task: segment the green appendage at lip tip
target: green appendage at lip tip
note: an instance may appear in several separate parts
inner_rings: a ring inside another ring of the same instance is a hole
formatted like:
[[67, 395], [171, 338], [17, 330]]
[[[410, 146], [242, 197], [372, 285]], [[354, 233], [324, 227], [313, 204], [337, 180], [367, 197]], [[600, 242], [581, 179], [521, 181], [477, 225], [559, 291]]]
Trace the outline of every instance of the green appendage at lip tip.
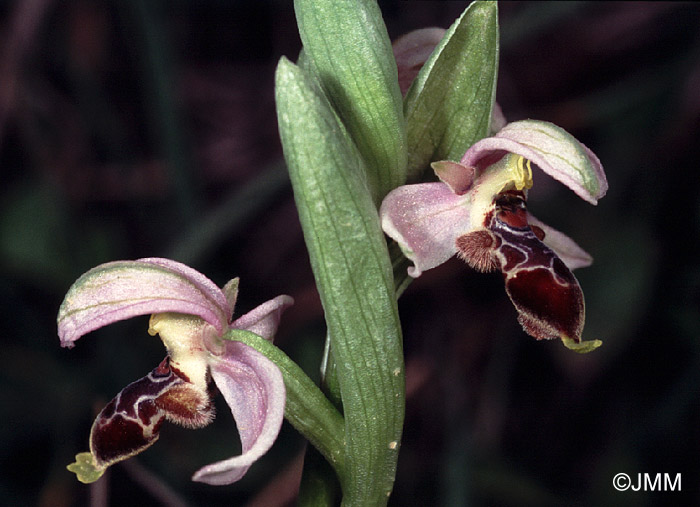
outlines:
[[89, 452], [84, 452], [76, 455], [76, 462], [69, 464], [66, 468], [70, 471], [76, 474], [78, 480], [85, 484], [89, 484], [95, 482], [103, 475], [105, 468], [100, 468], [95, 464], [93, 455]]
[[596, 349], [602, 345], [602, 341], [600, 340], [583, 341], [577, 342], [573, 339], [567, 336], [563, 335], [561, 339], [564, 345], [569, 349], [581, 354], [588, 353]]

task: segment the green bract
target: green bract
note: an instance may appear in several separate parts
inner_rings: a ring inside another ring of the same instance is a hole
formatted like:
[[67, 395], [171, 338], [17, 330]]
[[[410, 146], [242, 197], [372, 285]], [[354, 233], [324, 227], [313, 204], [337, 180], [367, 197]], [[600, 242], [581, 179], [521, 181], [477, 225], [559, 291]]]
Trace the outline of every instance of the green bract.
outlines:
[[306, 57], [327, 96], [365, 160], [369, 187], [376, 205], [389, 191], [405, 182], [406, 158], [406, 135], [395, 61], [379, 8], [374, 0], [295, 0], [295, 10]]
[[323, 305], [331, 346], [337, 362], [337, 374], [345, 417], [345, 441], [346, 477], [340, 477], [345, 502], [351, 505], [372, 505], [385, 502], [392, 489], [403, 421], [404, 399], [404, 376], [400, 326], [388, 252], [375, 206], [364, 180], [364, 161], [327, 99], [306, 75], [295, 65], [283, 58], [278, 65], [276, 80], [276, 95], [280, 133], [294, 191], [297, 206], [312, 266]]
[[416, 182], [432, 160], [459, 160], [468, 148], [476, 141], [488, 135], [492, 109], [494, 105], [498, 64], [498, 37], [497, 6], [496, 2], [473, 2], [447, 32], [419, 73], [406, 95], [404, 109], [406, 117], [408, 149], [408, 162], [407, 177], [409, 182]]

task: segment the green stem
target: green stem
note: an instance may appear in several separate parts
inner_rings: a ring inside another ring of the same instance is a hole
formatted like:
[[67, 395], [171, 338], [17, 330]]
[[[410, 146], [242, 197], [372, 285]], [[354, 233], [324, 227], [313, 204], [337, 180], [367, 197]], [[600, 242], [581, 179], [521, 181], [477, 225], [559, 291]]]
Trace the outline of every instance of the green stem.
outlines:
[[341, 493], [338, 479], [334, 474], [327, 461], [322, 458], [317, 449], [312, 446], [308, 446], [304, 458], [304, 466], [297, 500], [297, 504], [301, 507], [333, 507], [337, 505]]
[[[304, 458], [304, 464], [297, 504], [301, 507], [332, 507], [338, 504], [337, 499], [341, 493], [338, 478], [333, 475], [328, 463], [323, 460], [317, 450], [312, 446], [308, 446]], [[327, 335], [321, 365], [321, 389], [336, 408], [342, 413], [342, 399], [337, 377], [337, 365], [331, 351], [330, 339]]]

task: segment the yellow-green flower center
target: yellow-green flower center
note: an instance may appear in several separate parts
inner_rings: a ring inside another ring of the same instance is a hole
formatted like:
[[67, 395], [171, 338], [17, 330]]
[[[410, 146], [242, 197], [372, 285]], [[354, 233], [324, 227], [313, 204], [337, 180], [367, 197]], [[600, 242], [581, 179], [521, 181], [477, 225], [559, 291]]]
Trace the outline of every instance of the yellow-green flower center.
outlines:
[[533, 185], [532, 176], [532, 171], [530, 161], [520, 156], [515, 156], [516, 160], [514, 162], [511, 156], [508, 162], [508, 170], [512, 177], [512, 180], [516, 190], [530, 189]]
[[482, 174], [478, 175], [472, 192], [471, 209], [471, 221], [474, 228], [481, 228], [486, 216], [492, 208], [496, 196], [505, 190], [516, 190], [520, 191], [530, 189], [533, 184], [530, 162], [521, 156], [509, 153], [500, 160], [486, 169]]
[[216, 334], [215, 329], [199, 317], [175, 313], [161, 313], [151, 315], [148, 332], [154, 337], [158, 333], [164, 344], [170, 357], [170, 365], [180, 373], [186, 375], [188, 381], [196, 385], [202, 389], [206, 389], [207, 358], [208, 352], [205, 346], [206, 340], [210, 338], [205, 334]]

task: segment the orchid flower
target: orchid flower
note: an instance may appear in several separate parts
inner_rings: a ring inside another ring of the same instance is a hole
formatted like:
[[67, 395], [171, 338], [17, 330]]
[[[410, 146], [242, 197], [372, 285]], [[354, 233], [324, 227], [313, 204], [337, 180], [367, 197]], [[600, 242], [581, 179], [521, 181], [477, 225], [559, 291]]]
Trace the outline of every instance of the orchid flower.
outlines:
[[[385, 197], [380, 209], [382, 228], [401, 248], [405, 256], [415, 264], [407, 270], [410, 276], [417, 277], [424, 271], [440, 265], [456, 254], [478, 271], [501, 270], [507, 293], [519, 313], [518, 319], [526, 332], [537, 339], [561, 338], [566, 346], [580, 352], [588, 352], [602, 344], [599, 340], [584, 342], [581, 337], [585, 316], [583, 293], [571, 270], [590, 265], [593, 259], [571, 239], [536, 219], [527, 210], [527, 192], [533, 185], [531, 162], [539, 166], [543, 172], [568, 186], [581, 198], [593, 204], [606, 193], [608, 185], [602, 166], [594, 153], [562, 129], [548, 122], [529, 120], [508, 123], [498, 104], [494, 104], [490, 126], [492, 136], [478, 141], [469, 148], [459, 162], [441, 161], [430, 164], [440, 182], [412, 184], [396, 188]], [[412, 83], [440, 45], [446, 31], [440, 28], [427, 28], [409, 32], [395, 41], [393, 47], [402, 94], [407, 94]]]
[[409, 276], [416, 277], [426, 270], [438, 266], [457, 254], [472, 267], [480, 271], [501, 270], [507, 293], [519, 313], [519, 321], [526, 332], [537, 339], [561, 338], [566, 346], [583, 353], [600, 346], [600, 341], [582, 342], [581, 337], [585, 317], [583, 293], [571, 270], [591, 264], [592, 258], [571, 239], [539, 221], [526, 211], [527, 191], [533, 185], [530, 161], [537, 164], [544, 172], [568, 186], [583, 199], [593, 204], [606, 193], [607, 183], [601, 164], [595, 155], [562, 129], [546, 122], [527, 120], [508, 124], [494, 136], [479, 141], [469, 148], [459, 163], [449, 161], [433, 162], [432, 167], [440, 181], [402, 186], [388, 194], [381, 205], [380, 212], [383, 230], [400, 245], [405, 256], [415, 264], [409, 268]]
[[223, 335], [229, 329], [244, 329], [271, 340], [276, 330], [282, 311], [294, 302], [290, 296], [278, 296], [231, 322], [238, 291], [238, 279], [233, 279], [221, 289], [202, 274], [187, 266], [168, 259], [149, 258], [133, 261], [117, 261], [100, 265], [82, 275], [69, 290], [58, 312], [58, 332], [62, 346], [70, 348], [83, 335], [111, 323], [140, 315], [151, 314], [148, 333], [160, 336], [167, 350], [167, 357], [146, 376], [125, 387], [98, 415], [91, 429], [89, 453], [77, 454], [75, 462], [68, 467], [83, 482], [92, 482], [98, 479], [108, 466], [137, 454], [158, 440], [160, 425], [166, 420], [191, 428], [205, 427], [214, 417], [213, 405], [207, 387], [211, 377], [229, 406], [239, 430], [242, 447], [241, 455], [205, 466], [194, 474], [193, 480], [215, 485], [229, 484], [240, 479], [252, 464], [270, 448], [278, 435], [283, 419], [286, 394], [281, 372], [276, 365], [256, 350], [240, 342], [224, 340]]

